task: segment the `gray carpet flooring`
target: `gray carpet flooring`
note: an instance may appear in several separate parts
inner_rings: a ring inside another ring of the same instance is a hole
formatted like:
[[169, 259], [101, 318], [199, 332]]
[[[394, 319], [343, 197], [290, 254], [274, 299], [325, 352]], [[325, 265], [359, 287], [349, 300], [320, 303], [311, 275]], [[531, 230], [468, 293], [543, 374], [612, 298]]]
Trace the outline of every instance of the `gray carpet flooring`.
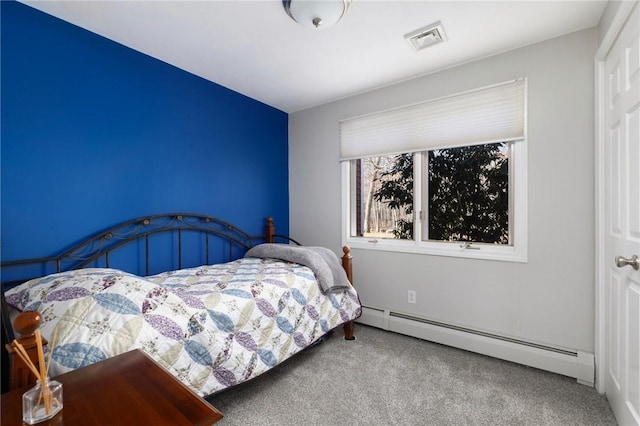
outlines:
[[276, 425], [280, 426], [299, 425], [557, 425], [615, 425], [616, 421], [606, 399], [593, 388], [579, 384], [574, 379], [508, 362], [357, 324], [355, 341], [345, 341], [339, 331], [326, 341], [295, 356], [280, 366], [251, 381], [207, 398], [225, 417], [217, 424], [224, 426]]

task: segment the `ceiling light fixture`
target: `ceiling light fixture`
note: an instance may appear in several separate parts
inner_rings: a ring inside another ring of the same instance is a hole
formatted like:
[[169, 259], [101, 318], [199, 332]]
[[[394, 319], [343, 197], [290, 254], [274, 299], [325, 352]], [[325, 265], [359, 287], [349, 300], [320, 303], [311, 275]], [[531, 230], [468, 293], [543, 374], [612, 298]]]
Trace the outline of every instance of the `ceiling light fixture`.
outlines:
[[337, 23], [347, 12], [351, 4], [351, 0], [283, 0], [283, 5], [286, 12], [294, 21], [307, 28], [322, 29], [329, 27]]

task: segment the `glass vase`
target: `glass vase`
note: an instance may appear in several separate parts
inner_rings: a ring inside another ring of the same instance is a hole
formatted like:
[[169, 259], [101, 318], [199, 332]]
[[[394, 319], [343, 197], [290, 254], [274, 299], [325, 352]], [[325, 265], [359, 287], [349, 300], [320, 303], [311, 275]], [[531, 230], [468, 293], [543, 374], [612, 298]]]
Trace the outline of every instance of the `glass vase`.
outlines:
[[55, 380], [51, 380], [47, 377], [43, 384], [39, 379], [35, 386], [23, 394], [22, 400], [23, 416], [23, 421], [28, 424], [32, 425], [49, 419], [55, 416], [63, 407], [63, 401], [62, 384]]

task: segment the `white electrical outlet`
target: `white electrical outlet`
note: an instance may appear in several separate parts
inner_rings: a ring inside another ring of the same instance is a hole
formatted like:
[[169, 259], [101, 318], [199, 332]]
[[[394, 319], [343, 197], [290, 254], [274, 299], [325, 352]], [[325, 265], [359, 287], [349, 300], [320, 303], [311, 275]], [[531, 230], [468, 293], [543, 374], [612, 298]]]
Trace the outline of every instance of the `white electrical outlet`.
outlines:
[[409, 290], [408, 293], [408, 303], [415, 304], [416, 302], [416, 292], [412, 290]]

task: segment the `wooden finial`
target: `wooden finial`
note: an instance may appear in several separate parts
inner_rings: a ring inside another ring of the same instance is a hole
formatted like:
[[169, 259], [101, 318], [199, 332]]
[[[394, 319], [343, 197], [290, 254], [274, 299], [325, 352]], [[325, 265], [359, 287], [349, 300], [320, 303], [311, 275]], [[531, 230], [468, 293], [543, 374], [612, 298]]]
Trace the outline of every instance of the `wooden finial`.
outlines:
[[[39, 362], [38, 345], [46, 345], [47, 341], [41, 338], [41, 343], [38, 343], [34, 333], [38, 329], [42, 322], [42, 317], [40, 313], [36, 311], [26, 311], [19, 314], [12, 323], [15, 331], [20, 334], [16, 339], [24, 349], [29, 360], [36, 366]], [[5, 347], [9, 355], [10, 363], [10, 378], [9, 382], [10, 390], [20, 389], [35, 384], [36, 378], [32, 373], [27, 364], [18, 356], [16, 351], [10, 343], [6, 343]]]
[[346, 245], [343, 248], [342, 265], [347, 275], [347, 277], [352, 284], [353, 284], [352, 260], [352, 256], [350, 254], [350, 247]]
[[15, 319], [13, 324], [15, 330], [22, 336], [28, 336], [33, 334], [40, 326], [42, 322], [42, 318], [39, 312], [35, 311], [25, 311], [18, 315]]
[[267, 223], [265, 229], [265, 242], [268, 243], [274, 243], [275, 241], [275, 227], [273, 223], [273, 217], [268, 217], [267, 219]]

